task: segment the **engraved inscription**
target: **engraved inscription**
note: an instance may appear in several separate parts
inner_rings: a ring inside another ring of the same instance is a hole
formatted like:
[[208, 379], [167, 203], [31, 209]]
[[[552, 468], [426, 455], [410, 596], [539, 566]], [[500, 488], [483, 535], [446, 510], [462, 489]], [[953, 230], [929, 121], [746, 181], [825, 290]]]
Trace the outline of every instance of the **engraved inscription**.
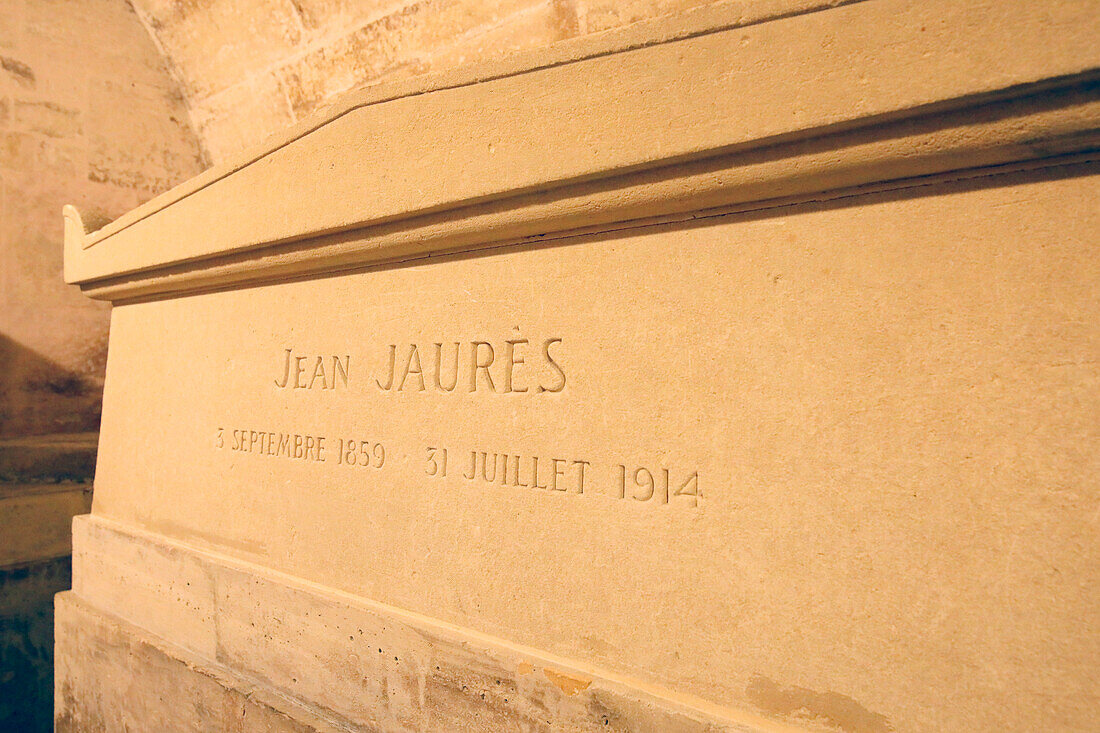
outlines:
[[[667, 504], [672, 497], [680, 496], [691, 497], [692, 505], [696, 505], [699, 497], [698, 472], [694, 471], [689, 474], [675, 474], [668, 468], [653, 470], [643, 467], [630, 469], [619, 463], [616, 467], [617, 474], [618, 498], [623, 499], [629, 497], [638, 501], [656, 500]], [[628, 482], [627, 475], [631, 477]]]
[[[591, 465], [590, 461], [575, 459], [550, 458], [483, 451], [469, 451], [466, 469], [462, 472], [462, 477], [470, 481], [479, 480], [489, 483], [499, 482], [501, 486], [508, 486], [565, 491], [571, 490], [580, 493], [584, 493], [585, 468]], [[570, 475], [565, 476], [568, 468]]]
[[350, 355], [340, 356], [336, 355], [326, 356], [296, 355], [290, 347], [284, 350], [284, 358], [280, 378], [275, 379], [275, 385], [280, 389], [336, 389], [339, 384], [347, 388], [350, 363]]
[[[232, 452], [245, 453], [268, 457], [278, 457], [323, 463], [332, 460], [338, 465], [380, 469], [386, 463], [386, 447], [380, 442], [343, 437], [331, 438], [317, 434], [281, 432], [264, 430], [232, 429], [229, 433], [229, 443], [226, 442], [226, 429], [218, 427], [215, 436], [215, 447], [220, 450], [227, 449]], [[335, 447], [334, 455], [331, 448]]]
[[380, 469], [385, 465], [385, 448], [383, 444], [366, 440], [344, 439], [338, 438], [337, 463], [341, 465]]
[[[702, 498], [697, 470], [661, 467], [652, 469], [644, 467], [629, 468], [624, 463], [604, 464], [585, 459], [555, 455], [525, 455], [507, 452], [470, 450], [457, 454], [447, 447], [428, 446], [424, 450], [424, 474], [435, 479], [442, 479], [455, 472], [467, 483], [564, 493], [574, 495], [591, 495], [657, 504], [698, 507]], [[450, 465], [456, 459], [459, 465]]]
[[[502, 450], [502, 446], [409, 445], [376, 440], [369, 434], [333, 434], [217, 427], [214, 437], [215, 450], [260, 457], [332, 465], [342, 470], [385, 474], [388, 480], [418, 479], [446, 491], [468, 486], [504, 497], [515, 492], [543, 492], [554, 495], [621, 502], [625, 505], [700, 507], [703, 497], [698, 470], [684, 465], [647, 464], [575, 454], [568, 450]], [[553, 394], [565, 391], [568, 352], [561, 337], [521, 338], [518, 326], [508, 339], [391, 343], [358, 353], [314, 353], [289, 347], [281, 349], [272, 381], [276, 391], [285, 394], [300, 390], [347, 390], [370, 394], [420, 393]]]
[[506, 393], [558, 393], [566, 387], [566, 376], [555, 352], [564, 339], [546, 338], [534, 345], [526, 338], [507, 339], [502, 342], [478, 341], [435, 342], [429, 345], [416, 344], [390, 344], [382, 368], [374, 380], [378, 389], [384, 392], [408, 391], [449, 393], [459, 389], [470, 392]]
[[[534, 340], [517, 336], [496, 341], [482, 340], [392, 343], [355, 359], [357, 365], [367, 364], [365, 382], [384, 393], [419, 392], [446, 394], [456, 392], [505, 394], [555, 394], [565, 390], [567, 380], [562, 358], [562, 337], [551, 337]], [[315, 354], [301, 353], [290, 347], [281, 350], [273, 383], [277, 390], [335, 390], [348, 388], [351, 377], [352, 354]]]
[[[322, 436], [309, 434], [235, 429], [231, 431], [231, 439], [228, 446], [231, 451], [320, 462], [325, 460], [326, 439]], [[226, 447], [223, 428], [217, 428], [216, 445], [219, 449]]]
[[[422, 472], [419, 477], [434, 483], [475, 487], [498, 491], [536, 491], [554, 495], [626, 502], [630, 504], [699, 508], [703, 498], [698, 471], [679, 467], [653, 466], [632, 466], [625, 462], [600, 461], [556, 451], [542, 454], [472, 448], [460, 449], [444, 446], [422, 446], [410, 450], [396, 445], [396, 460], [392, 460], [387, 442], [346, 436], [327, 436], [313, 433], [242, 429], [228, 430], [218, 427], [214, 436], [214, 449], [269, 458], [278, 458], [333, 465], [357, 471], [380, 472], [384, 470], [404, 471], [417, 463], [410, 458], [418, 454]], [[395, 479], [406, 480], [418, 477], [411, 475], [390, 474]]]

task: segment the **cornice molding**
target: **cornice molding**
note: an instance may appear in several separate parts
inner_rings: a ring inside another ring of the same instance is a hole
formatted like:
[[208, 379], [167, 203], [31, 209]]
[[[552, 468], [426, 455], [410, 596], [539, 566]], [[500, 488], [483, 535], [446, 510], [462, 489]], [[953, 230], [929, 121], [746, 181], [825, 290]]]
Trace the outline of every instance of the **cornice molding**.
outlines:
[[572, 44], [569, 58], [502, 74], [485, 65], [462, 72], [477, 82], [431, 86], [411, 93], [409, 84], [373, 88], [239, 162], [207, 173], [92, 234], [86, 233], [75, 208], [65, 209], [65, 277], [93, 297], [119, 300], [277, 280], [590, 231], [848, 195], [866, 187], [906, 187], [929, 176], [978, 175], [981, 169], [1091, 157], [1100, 138], [1100, 23], [1093, 4], [1081, 0], [1038, 3], [1034, 12], [1008, 12], [997, 2], [875, 0], [743, 26], [724, 27], [594, 56], [591, 50], [608, 39]]

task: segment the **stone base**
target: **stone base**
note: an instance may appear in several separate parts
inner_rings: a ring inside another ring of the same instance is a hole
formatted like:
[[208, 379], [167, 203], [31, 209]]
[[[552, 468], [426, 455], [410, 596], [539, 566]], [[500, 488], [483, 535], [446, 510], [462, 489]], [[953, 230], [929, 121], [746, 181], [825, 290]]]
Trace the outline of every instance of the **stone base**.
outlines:
[[133, 625], [98, 610], [70, 591], [56, 595], [56, 709], [55, 732], [143, 730], [172, 731], [313, 731], [344, 730], [297, 708], [289, 700], [265, 700], [264, 691], [235, 676], [223, 667], [202, 662]]
[[74, 519], [74, 590], [56, 597], [56, 730], [61, 731], [114, 730], [407, 730], [430, 731], [483, 730], [659, 731], [776, 730], [776, 724], [692, 698], [410, 613], [357, 598], [92, 516]]

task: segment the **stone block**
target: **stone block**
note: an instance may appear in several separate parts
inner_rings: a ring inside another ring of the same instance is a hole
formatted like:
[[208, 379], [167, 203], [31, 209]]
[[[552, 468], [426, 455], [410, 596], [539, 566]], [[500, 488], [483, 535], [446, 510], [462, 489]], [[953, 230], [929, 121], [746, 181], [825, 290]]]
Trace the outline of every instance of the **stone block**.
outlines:
[[372, 0], [367, 2], [352, 0], [300, 0], [294, 4], [306, 29], [317, 31], [325, 35], [338, 35], [340, 31], [364, 25], [413, 5], [431, 5], [413, 0]]
[[[64, 3], [11, 1], [0, 6], [0, 366], [0, 436], [93, 430], [97, 427], [109, 308], [92, 306], [60, 281], [61, 260], [55, 252], [63, 234], [55, 213], [67, 202], [88, 208], [88, 223], [104, 223], [203, 168], [201, 149], [188, 128], [187, 113], [143, 26], [123, 0], [76, 0]], [[114, 96], [98, 93], [113, 84]]]
[[27, 171], [34, 170], [36, 166], [56, 168], [69, 179], [76, 171], [77, 166], [75, 158], [66, 146], [29, 132], [17, 131], [0, 131], [0, 169], [9, 169], [15, 171]]
[[36, 76], [33, 68], [23, 60], [10, 56], [0, 57], [0, 68], [9, 84], [13, 82], [16, 86], [24, 88], [33, 88], [36, 83]]
[[680, 12], [706, 4], [708, 0], [625, 0], [583, 0], [581, 22], [587, 32], [598, 32], [674, 13]]
[[[180, 170], [197, 171], [203, 168], [202, 155], [191, 143], [191, 131], [180, 123], [186, 112], [173, 90], [164, 87], [117, 81], [105, 78], [89, 85], [90, 108], [88, 116], [95, 130], [88, 138], [88, 176], [90, 181], [110, 184], [120, 188], [158, 193], [164, 192], [178, 181]], [[110, 120], [114, 110], [124, 105], [131, 112], [126, 118]], [[127, 143], [134, 139], [149, 140], [148, 144], [138, 147]]]
[[343, 730], [338, 726], [313, 717], [307, 710], [297, 712], [296, 716], [280, 709], [287, 701], [270, 698], [265, 699], [248, 680], [242, 680], [216, 665], [208, 665], [111, 616], [86, 605], [71, 593], [60, 593], [56, 598], [56, 647], [55, 696], [57, 713], [54, 730], [60, 733], [76, 733], [85, 731], [154, 729], [166, 732], [228, 730], [247, 732], [307, 733]]
[[[284, 701], [279, 711], [302, 724], [313, 725], [318, 716], [343, 729], [447, 731], [455, 729], [617, 731], [655, 730], [684, 732], [714, 730], [720, 723], [710, 710], [694, 710], [682, 700], [662, 699], [632, 680], [602, 677], [599, 672], [378, 604], [366, 603], [189, 546], [130, 531], [112, 523], [84, 516], [77, 520], [74, 560], [78, 580], [70, 597], [59, 598], [58, 609], [75, 606], [81, 616], [109, 616], [99, 609], [112, 608], [110, 616], [81, 629], [58, 620], [58, 648], [102, 647], [100, 627], [110, 625], [110, 648], [58, 668], [60, 716], [85, 716], [83, 698], [88, 689], [61, 694], [71, 682], [110, 676], [110, 667], [140, 646], [156, 645], [187, 666], [172, 685], [207, 687], [204, 677], [212, 676], [231, 688], [248, 681], [256, 698]], [[115, 716], [149, 715], [157, 689], [129, 682], [129, 689], [144, 698], [134, 703], [119, 702]], [[180, 730], [208, 730], [209, 720], [197, 724], [184, 712], [172, 724]], [[764, 720], [746, 716], [743, 723], [722, 722], [721, 729], [752, 730]], [[210, 695], [234, 694], [217, 688], [196, 693], [208, 708]]]
[[192, 113], [197, 132], [202, 136], [206, 149], [214, 160], [222, 160], [290, 127], [296, 121], [283, 88], [275, 75], [263, 75], [203, 98], [194, 105]]
[[[429, 3], [412, 3], [403, 5], [363, 25], [347, 35], [306, 55], [282, 68], [279, 77], [295, 114], [300, 118], [340, 93], [387, 77], [419, 75], [433, 68], [431, 57], [437, 50], [463, 44], [471, 62], [495, 56], [496, 52], [476, 54], [477, 45], [470, 40], [513, 23], [513, 19], [544, 9], [544, 4], [527, 0], [498, 0], [493, 2], [440, 5]], [[543, 37], [536, 36], [528, 42], [539, 42]]]
[[[248, 3], [194, 3], [180, 0], [142, 4], [143, 17], [161, 45], [174, 50], [174, 67], [182, 72], [183, 91], [190, 97], [200, 99], [238, 84], [248, 71], [268, 68], [295, 51], [303, 35], [303, 25], [290, 0], [258, 0]], [[225, 42], [232, 38], [248, 39], [247, 42]]]
[[147, 668], [182, 670], [166, 702], [137, 681], [123, 710], [168, 725], [164, 706], [175, 704], [182, 730], [215, 726], [243, 683], [288, 718], [364, 730], [824, 730], [863, 731], [1087, 729], [1096, 716], [1092, 671], [1100, 650], [1094, 594], [1100, 387], [1095, 203], [1100, 189], [1097, 17], [1087, 2], [1029, 3], [1008, 16], [994, 4], [880, 0], [746, 23], [741, 4], [687, 32], [674, 16], [645, 41], [634, 26], [532, 55], [360, 90], [306, 123], [91, 233], [75, 208], [65, 209], [66, 280], [114, 305], [93, 516], [77, 521], [72, 608], [116, 623], [95, 633], [125, 651], [77, 659], [81, 629], [68, 627], [58, 727], [103, 715], [87, 681], [127, 659], [134, 680]]

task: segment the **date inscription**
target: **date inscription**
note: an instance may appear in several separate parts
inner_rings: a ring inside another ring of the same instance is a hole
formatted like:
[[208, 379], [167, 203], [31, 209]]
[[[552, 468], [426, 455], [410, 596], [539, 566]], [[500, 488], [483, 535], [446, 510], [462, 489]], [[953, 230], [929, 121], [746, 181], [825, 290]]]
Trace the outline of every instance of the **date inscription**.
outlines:
[[467, 483], [556, 492], [577, 496], [596, 495], [614, 499], [698, 507], [702, 498], [698, 471], [661, 466], [629, 466], [623, 463], [603, 464], [576, 457], [525, 455], [505, 452], [469, 450], [454, 454], [450, 448], [427, 446], [424, 455], [424, 472], [429, 478], [441, 479], [456, 474]]
[[227, 430], [220, 427], [216, 431], [214, 443], [215, 448], [232, 452], [252, 454], [260, 456], [320, 463], [331, 462], [341, 466], [381, 469], [385, 465], [386, 447], [380, 442], [349, 437], [332, 438], [317, 434], [280, 432], [264, 430], [238, 429]]
[[447, 445], [391, 446], [389, 442], [350, 435], [324, 435], [316, 433], [217, 427], [214, 433], [213, 448], [233, 454], [245, 454], [267, 460], [286, 460], [307, 463], [332, 465], [342, 470], [381, 472], [387, 469], [407, 475], [393, 474], [394, 479], [426, 480], [429, 484], [444, 487], [465, 486], [474, 488], [517, 491], [536, 491], [568, 497], [623, 501], [631, 504], [698, 508], [702, 506], [703, 496], [699, 472], [693, 468], [675, 465], [636, 465], [628, 462], [602, 461], [565, 453], [536, 454], [496, 450], [463, 449]]

